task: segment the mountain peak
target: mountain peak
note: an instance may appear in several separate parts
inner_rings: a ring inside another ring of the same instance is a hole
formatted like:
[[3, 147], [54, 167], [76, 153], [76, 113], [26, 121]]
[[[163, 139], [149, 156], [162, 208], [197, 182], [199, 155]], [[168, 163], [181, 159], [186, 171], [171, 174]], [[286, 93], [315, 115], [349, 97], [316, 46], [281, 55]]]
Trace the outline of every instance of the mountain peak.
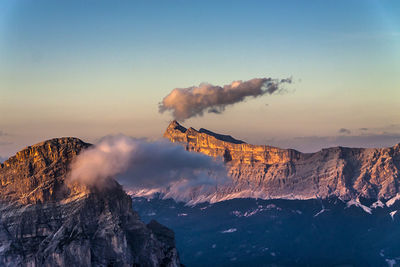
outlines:
[[219, 134], [203, 128], [200, 128], [198, 131], [190, 126], [188, 129], [179, 124], [176, 120], [173, 120], [169, 125], [166, 130], [164, 134], [164, 136], [174, 142], [179, 141], [177, 142], [182, 142], [185, 140], [187, 140], [188, 136], [195, 135], [199, 135], [197, 134], [203, 135], [204, 138], [211, 137], [224, 142], [235, 144], [245, 144], [245, 142], [234, 138], [232, 136], [228, 135]]
[[187, 129], [180, 124], [179, 125], [178, 121], [174, 120], [173, 121], [172, 120], [167, 128], [167, 130], [177, 130], [183, 133], [186, 132]]
[[145, 225], [133, 210], [131, 199], [115, 180], [109, 179], [106, 186], [88, 186], [66, 178], [71, 163], [79, 153], [91, 145], [77, 138], [65, 137], [48, 140], [25, 148], [6, 161], [0, 167], [0, 245], [0, 266], [167, 266], [172, 267], [181, 266], [176, 250], [173, 232], [167, 228], [155, 222]]
[[29, 160], [37, 161], [42, 159], [48, 161], [54, 160], [64, 156], [73, 156], [71, 155], [66, 155], [69, 153], [74, 153], [76, 154], [83, 149], [89, 147], [91, 144], [86, 143], [79, 139], [74, 137], [63, 137], [59, 138], [54, 138], [26, 147], [20, 151], [14, 156], [4, 162], [10, 164], [20, 161]]
[[82, 150], [87, 148], [91, 145], [77, 138], [69, 137], [51, 139], [25, 148], [18, 152], [3, 163], [0, 167], [0, 181], [1, 185], [0, 192], [0, 200], [16, 201], [22, 203], [41, 203], [63, 199], [73, 194], [77, 194], [89, 191], [84, 185], [80, 185], [73, 183], [67, 185], [66, 176], [71, 162]]

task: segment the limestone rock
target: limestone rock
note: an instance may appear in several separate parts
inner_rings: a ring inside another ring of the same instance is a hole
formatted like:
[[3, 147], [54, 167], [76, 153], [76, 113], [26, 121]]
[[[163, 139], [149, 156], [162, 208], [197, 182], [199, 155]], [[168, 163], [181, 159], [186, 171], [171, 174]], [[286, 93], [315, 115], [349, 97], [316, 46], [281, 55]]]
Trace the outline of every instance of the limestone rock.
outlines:
[[57, 138], [26, 148], [0, 165], [0, 266], [181, 266], [175, 245], [173, 231], [155, 222], [145, 225], [132, 209], [132, 201], [117, 182], [111, 179], [105, 187], [91, 187], [65, 180], [69, 165], [79, 152], [91, 145], [76, 138]]
[[284, 198], [294, 199], [325, 198], [335, 196], [345, 199], [349, 199], [358, 197], [387, 199], [393, 197], [400, 192], [400, 144], [387, 148], [357, 148], [335, 147], [324, 149], [315, 153], [304, 153], [291, 149], [283, 149], [275, 147], [262, 145], [252, 145], [225, 135], [216, 134], [207, 130], [198, 131], [192, 128], [187, 129], [174, 120], [168, 127], [163, 136], [173, 142], [181, 143], [187, 150], [198, 152], [214, 157], [223, 157], [229, 170], [229, 174], [234, 182], [232, 186], [221, 188], [218, 193], [217, 199], [222, 200], [237, 197]]

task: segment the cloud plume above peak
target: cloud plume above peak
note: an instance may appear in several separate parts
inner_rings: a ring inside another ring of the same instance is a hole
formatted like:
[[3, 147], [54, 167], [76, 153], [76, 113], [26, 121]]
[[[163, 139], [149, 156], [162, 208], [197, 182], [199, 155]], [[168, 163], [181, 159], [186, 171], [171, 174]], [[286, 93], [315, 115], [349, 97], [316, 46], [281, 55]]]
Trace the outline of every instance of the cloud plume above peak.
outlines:
[[293, 82], [291, 78], [284, 79], [260, 78], [257, 78], [246, 81], [235, 81], [230, 84], [222, 86], [217, 86], [206, 83], [200, 84], [201, 85], [185, 88], [177, 88], [172, 90], [162, 101], [159, 105], [159, 112], [171, 111], [174, 118], [180, 121], [183, 121], [190, 118], [203, 115], [206, 110], [209, 113], [222, 113], [228, 105], [233, 105], [243, 101], [249, 97], [258, 97], [267, 94], [271, 94], [281, 91], [281, 84]]
[[213, 189], [219, 184], [226, 182], [227, 176], [227, 172], [223, 162], [202, 154], [187, 151], [181, 146], [164, 141], [158, 141], [152, 142], [142, 139], [137, 139], [122, 135], [105, 137], [97, 144], [79, 154], [75, 161], [72, 163], [69, 175], [69, 179], [78, 180], [86, 184], [100, 186], [109, 179], [115, 178], [123, 185], [126, 190], [132, 191], [155, 190], [162, 191], [166, 189], [179, 195], [189, 192], [188, 188], [195, 188], [199, 191]]

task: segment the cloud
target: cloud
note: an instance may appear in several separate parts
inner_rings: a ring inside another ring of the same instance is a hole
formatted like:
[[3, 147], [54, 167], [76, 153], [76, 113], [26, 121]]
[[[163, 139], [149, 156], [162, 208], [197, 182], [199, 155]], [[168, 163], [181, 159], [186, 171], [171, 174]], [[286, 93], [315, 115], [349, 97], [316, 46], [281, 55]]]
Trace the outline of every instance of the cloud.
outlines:
[[217, 86], [206, 83], [200, 84], [201, 85], [185, 88], [177, 88], [172, 90], [162, 101], [159, 105], [159, 112], [171, 111], [174, 118], [180, 121], [183, 121], [190, 118], [203, 115], [206, 110], [209, 113], [215, 113], [220, 114], [225, 110], [226, 106], [235, 104], [243, 101], [249, 97], [258, 97], [267, 94], [271, 94], [282, 91], [281, 85], [285, 83], [290, 84], [293, 80], [290, 78], [284, 79], [260, 78], [257, 78], [246, 81], [235, 81], [230, 84], [222, 86]]
[[379, 129], [394, 130], [400, 130], [400, 124], [391, 124], [389, 125], [381, 128]]
[[11, 134], [2, 130], [0, 130], [0, 137], [9, 137], [14, 135], [12, 134]]
[[266, 144], [284, 148], [292, 148], [304, 152], [315, 152], [325, 148], [338, 146], [353, 147], [378, 148], [385, 147], [390, 147], [400, 143], [400, 133], [387, 133], [383, 134], [370, 134], [350, 135], [328, 136], [303, 136], [284, 139], [279, 138], [266, 140]]
[[342, 129], [339, 129], [338, 133], [343, 134], [351, 134], [351, 131], [350, 130], [345, 128], [340, 128]]
[[4, 146], [14, 144], [12, 142], [4, 141], [0, 141], [0, 146]]
[[202, 192], [213, 189], [220, 183], [226, 182], [227, 171], [222, 161], [199, 153], [189, 152], [184, 149], [184, 147], [165, 141], [158, 141], [152, 142], [142, 139], [135, 139], [127, 136], [120, 135], [103, 137], [99, 143], [81, 153], [72, 164], [69, 174], [69, 179], [73, 180], [77, 180], [90, 185], [97, 185], [102, 186], [108, 179], [115, 178], [129, 191], [150, 190], [155, 190], [159, 191], [166, 190], [176, 195], [186, 191], [188, 187]]

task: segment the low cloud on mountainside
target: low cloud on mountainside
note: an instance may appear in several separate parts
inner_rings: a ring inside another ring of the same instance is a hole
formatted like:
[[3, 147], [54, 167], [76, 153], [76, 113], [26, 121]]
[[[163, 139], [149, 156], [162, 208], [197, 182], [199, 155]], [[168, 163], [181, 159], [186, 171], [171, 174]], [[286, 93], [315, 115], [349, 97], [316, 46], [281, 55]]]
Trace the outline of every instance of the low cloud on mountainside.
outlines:
[[246, 81], [235, 81], [230, 84], [222, 86], [217, 86], [206, 83], [200, 84], [201, 85], [185, 88], [177, 88], [171, 91], [162, 101], [159, 105], [159, 112], [171, 111], [174, 118], [180, 121], [183, 121], [192, 117], [201, 116], [206, 112], [211, 113], [222, 113], [228, 105], [233, 105], [237, 103], [242, 102], [249, 97], [258, 97], [267, 94], [272, 94], [282, 90], [281, 85], [284, 84], [290, 84], [293, 80], [290, 78], [286, 79], [258, 78], [257, 78]]
[[189, 187], [194, 188], [199, 192], [210, 190], [214, 190], [217, 185], [227, 181], [226, 170], [223, 162], [199, 153], [188, 152], [181, 146], [164, 141], [151, 142], [143, 139], [136, 139], [126, 136], [120, 135], [105, 137], [96, 145], [82, 152], [73, 163], [68, 177], [73, 180], [79, 180], [85, 183], [100, 186], [108, 179], [116, 177], [119, 182], [128, 190], [132, 191], [147, 190], [157, 190], [161, 191], [166, 189], [178, 195], [177, 199], [187, 197], [183, 195]]

